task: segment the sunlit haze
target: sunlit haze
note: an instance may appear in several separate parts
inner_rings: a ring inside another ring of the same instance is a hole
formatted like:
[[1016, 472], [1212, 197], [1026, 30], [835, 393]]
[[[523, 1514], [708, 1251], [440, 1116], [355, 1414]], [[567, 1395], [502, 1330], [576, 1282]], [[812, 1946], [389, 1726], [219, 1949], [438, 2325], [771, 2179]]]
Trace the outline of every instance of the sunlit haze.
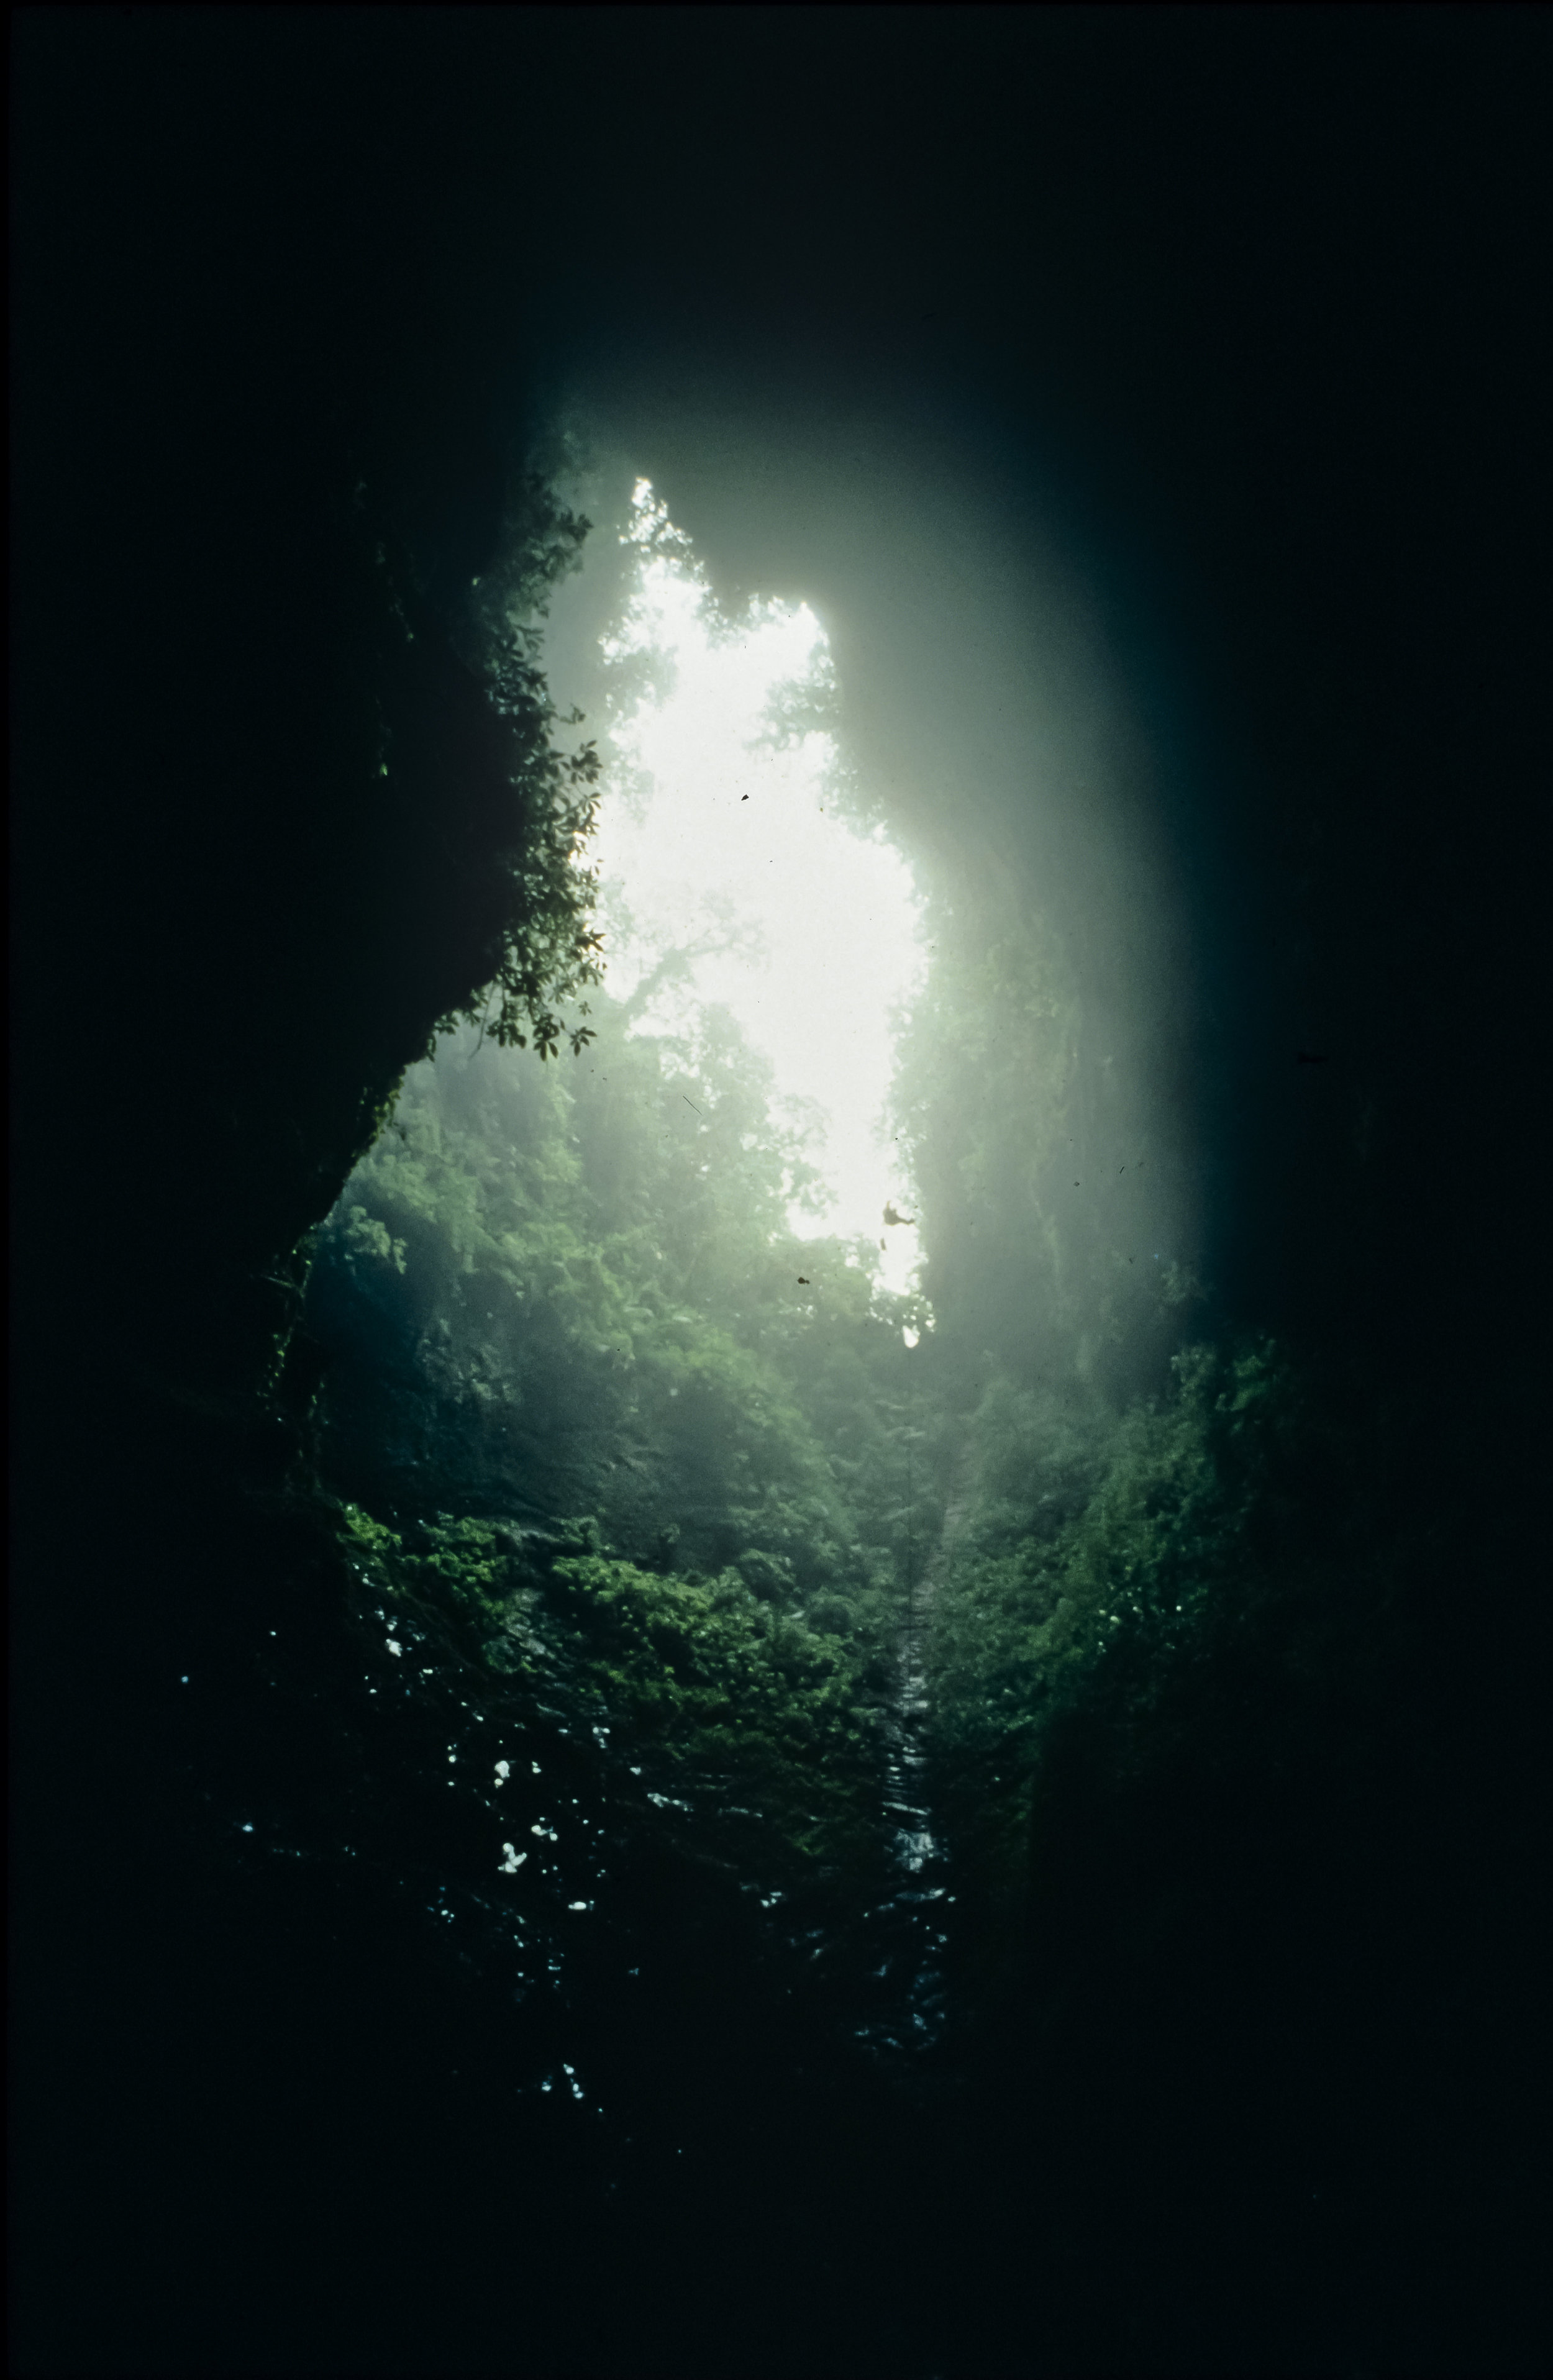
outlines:
[[906, 861], [880, 833], [858, 834], [826, 807], [835, 749], [829, 735], [813, 728], [775, 747], [769, 708], [777, 688], [822, 682], [827, 657], [823, 631], [807, 605], [762, 604], [734, 627], [718, 620], [690, 551], [645, 481], [637, 482], [627, 540], [641, 554], [627, 617], [603, 649], [612, 662], [648, 657], [653, 686], [613, 725], [620, 763], [606, 783], [594, 852], [604, 888], [608, 988], [627, 1000], [669, 947], [695, 953], [687, 976], [646, 1003], [634, 1029], [683, 1029], [704, 1004], [724, 1004], [773, 1067], [777, 1098], [812, 1102], [819, 1111], [810, 1153], [832, 1196], [824, 1215], [791, 1209], [796, 1232], [873, 1238], [887, 1287], [912, 1285], [918, 1237], [908, 1222], [886, 1227], [884, 1210], [912, 1211], [882, 1117], [893, 1061], [892, 1012], [917, 986], [923, 962], [918, 907]]

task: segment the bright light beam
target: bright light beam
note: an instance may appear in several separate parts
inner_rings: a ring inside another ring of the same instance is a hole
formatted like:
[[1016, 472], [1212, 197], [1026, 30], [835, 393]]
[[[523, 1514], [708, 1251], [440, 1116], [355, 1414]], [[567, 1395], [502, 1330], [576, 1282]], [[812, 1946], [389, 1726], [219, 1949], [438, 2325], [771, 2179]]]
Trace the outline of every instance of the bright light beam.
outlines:
[[882, 1239], [881, 1279], [892, 1290], [915, 1285], [918, 1235], [909, 1225], [884, 1227], [886, 1204], [908, 1213], [907, 1192], [881, 1124], [894, 1060], [892, 1011], [917, 988], [923, 968], [919, 906], [905, 859], [880, 832], [860, 835], [826, 810], [826, 779], [835, 755], [830, 736], [813, 731], [783, 751], [762, 743], [774, 688], [816, 678], [826, 658], [823, 632], [806, 605], [757, 607], [737, 633], [720, 632], [688, 548], [645, 481], [637, 482], [627, 539], [642, 554], [624, 626], [603, 647], [608, 660], [650, 655], [665, 691], [642, 698], [613, 730], [626, 781], [606, 785], [593, 854], [604, 883], [642, 924], [640, 935], [618, 922], [609, 937], [607, 980], [615, 995], [627, 999], [666, 941], [689, 947], [720, 918], [753, 929], [754, 950], [727, 950], [697, 959], [682, 989], [650, 1003], [636, 1029], [680, 1029], [701, 1004], [724, 1004], [772, 1065], [778, 1095], [814, 1101], [825, 1111], [826, 1132], [810, 1152], [834, 1200], [823, 1220], [795, 1208], [789, 1218], [796, 1233]]

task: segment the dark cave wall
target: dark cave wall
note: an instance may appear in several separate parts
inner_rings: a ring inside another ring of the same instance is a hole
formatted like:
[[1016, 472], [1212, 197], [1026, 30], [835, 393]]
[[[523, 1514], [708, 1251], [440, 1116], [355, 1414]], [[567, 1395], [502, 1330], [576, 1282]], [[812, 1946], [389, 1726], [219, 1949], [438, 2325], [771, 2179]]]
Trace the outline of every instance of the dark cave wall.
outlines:
[[[573, 386], [625, 386], [665, 494], [731, 580], [808, 591], [812, 530], [839, 617], [880, 577], [826, 513], [835, 459], [874, 404], [920, 401], [1023, 528], [1081, 558], [1158, 773], [1139, 798], [1191, 948], [1156, 1047], [1211, 1214], [1212, 1276], [1231, 1321], [1273, 1324], [1386, 1411], [1381, 1535], [1429, 1540], [1400, 1592], [1363, 1606], [1373, 1665], [1357, 1711], [1340, 1662], [1299, 1703], [1253, 1646], [1183, 1722], [1187, 1749], [1122, 1791], [1083, 1741], [1051, 1792], [1064, 1858], [1037, 1864], [1038, 1949], [989, 2027], [985, 2103], [939, 2333], [973, 2369], [1026, 2369], [1053, 2335], [1060, 2356], [1539, 2369], [1535, 2132], [1545, 1943], [1540, 826], [1545, 775], [1545, 22], [1535, 12], [30, 12], [15, 54], [13, 1055], [20, 1976], [47, 2306], [80, 2301], [83, 2231], [109, 2284], [75, 2347], [123, 2349], [125, 2307], [154, 2369], [208, 2369], [211, 2330], [240, 2299], [242, 2355], [335, 2369], [358, 2347], [329, 2227], [358, 2189], [371, 2346], [437, 2369], [441, 2278], [455, 2268], [481, 2354], [510, 2351], [486, 2251], [500, 2245], [505, 2142], [450, 2210], [393, 2215], [375, 2144], [440, 2176], [457, 2163], [471, 2103], [441, 2042], [384, 2115], [375, 2095], [407, 2023], [428, 2003], [397, 1913], [302, 1895], [277, 1911], [212, 1855], [200, 1790], [280, 1757], [256, 1703], [249, 1643], [282, 1605], [318, 1678], [343, 1687], [346, 1655], [315, 1616], [339, 1581], [250, 1492], [273, 1492], [291, 1442], [261, 1450], [193, 1406], [212, 1386], [246, 1392], [289, 1305], [256, 1278], [331, 1204], [369, 1115], [488, 948], [493, 752], [485, 713], [437, 625], [487, 557], [528, 424]], [[867, 666], [880, 734], [964, 697], [925, 593], [911, 642]], [[977, 814], [966, 880], [1050, 854], [1016, 804]], [[244, 1739], [192, 1731], [169, 1681], [210, 1661]], [[788, 477], [749, 467], [822, 402], [843, 427]], [[376, 536], [420, 581], [406, 650], [375, 571]], [[993, 661], [938, 750], [984, 749]], [[380, 672], [393, 655], [403, 790], [382, 777]], [[300, 2256], [282, 2301], [246, 2240]]]
[[[439, 1016], [488, 975], [504, 912], [501, 850], [514, 830], [506, 738], [448, 638], [455, 595], [500, 543], [512, 481], [437, 268], [440, 149], [411, 141], [394, 107], [392, 21], [368, 57], [337, 21], [284, 26], [90, 12], [20, 19], [13, 476], [18, 610], [14, 747], [26, 795], [16, 818], [15, 1042], [27, 1279], [56, 1305], [81, 1299], [93, 1328], [178, 1340], [184, 1364], [232, 1330], [261, 1354], [278, 1315], [261, 1281], [331, 1203], [382, 1098]], [[140, 1261], [95, 1263], [78, 1215], [106, 1172], [116, 1231]]]
[[[613, 70], [599, 70], [555, 14], [176, 18], [24, 13], [18, 58], [38, 57], [36, 95], [18, 120], [16, 565], [35, 589], [20, 625], [17, 748], [49, 791], [18, 818], [18, 1063], [43, 1117], [62, 1018], [154, 1017], [163, 1154], [140, 1115], [139, 1069], [108, 1065], [97, 1091], [159, 1173], [155, 1210], [198, 1176], [200, 1135], [219, 1132], [257, 1199], [293, 1107], [324, 1101], [303, 1135], [347, 1150], [362, 1087], [388, 1083], [485, 939], [468, 843], [486, 833], [459, 742], [479, 733], [453, 677], [407, 694], [433, 755], [384, 802], [358, 651], [383, 630], [360, 573], [357, 484], [444, 612], [490, 552], [514, 465], [548, 404], [579, 395], [628, 431], [726, 580], [807, 592], [829, 610], [865, 739], [909, 832], [1025, 900], [1058, 884], [1107, 1050], [1118, 1044], [1195, 1179], [1207, 1272], [1232, 1312], [1319, 1338], [1356, 1316], [1432, 1371], [1486, 1328], [1510, 1363], [1521, 1336], [1494, 1252], [1534, 1239], [1535, 1135], [1501, 1160], [1493, 1118], [1536, 1070], [1535, 872], [1516, 866], [1547, 752], [1533, 706], [1542, 610], [1533, 592], [1548, 493], [1533, 428], [1547, 379], [1528, 262], [1547, 207], [1533, 128], [1540, 52], [1535, 18], [1423, 13], [1330, 29], [1113, 13], [1106, 21], [902, 18], [882, 47], [843, 11], [795, 46], [770, 15], [611, 14]], [[758, 67], [771, 189], [709, 215], [704, 200], [736, 137], [720, 97]], [[633, 94], [678, 75], [696, 134], [672, 140]], [[889, 221], [865, 202], [888, 123], [904, 143]], [[783, 127], [809, 126], [824, 169], [789, 188], [779, 164]], [[90, 1169], [84, 1104], [37, 1229]], [[967, 187], [953, 164], [973, 93], [989, 114]], [[1010, 144], [988, 78], [1023, 94], [1027, 137]], [[640, 183], [641, 237], [621, 244], [617, 194]], [[932, 484], [919, 520], [892, 507], [914, 467]], [[539, 236], [546, 192], [564, 193], [565, 237]], [[316, 1093], [288, 1053], [317, 1052]]]

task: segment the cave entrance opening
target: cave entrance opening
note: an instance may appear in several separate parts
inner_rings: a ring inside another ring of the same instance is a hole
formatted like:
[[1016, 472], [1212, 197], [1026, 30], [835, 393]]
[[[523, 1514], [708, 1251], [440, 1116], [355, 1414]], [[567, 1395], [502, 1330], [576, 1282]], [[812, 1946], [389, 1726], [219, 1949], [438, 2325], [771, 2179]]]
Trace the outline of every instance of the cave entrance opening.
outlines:
[[895, 1293], [916, 1287], [919, 1257], [911, 1184], [886, 1117], [899, 1016], [921, 984], [925, 957], [922, 905], [906, 859], [867, 808], [843, 761], [836, 735], [837, 690], [825, 630], [807, 604], [757, 600], [733, 618], [721, 611], [693, 548], [647, 480], [637, 480], [619, 536], [627, 552], [624, 602], [598, 645], [607, 693], [609, 761], [590, 859], [600, 874], [607, 990], [629, 1007], [634, 1029], [697, 1038], [711, 1011], [725, 1010], [771, 1069], [774, 1101], [802, 1134], [810, 1178], [787, 1216], [798, 1237], [840, 1240]]

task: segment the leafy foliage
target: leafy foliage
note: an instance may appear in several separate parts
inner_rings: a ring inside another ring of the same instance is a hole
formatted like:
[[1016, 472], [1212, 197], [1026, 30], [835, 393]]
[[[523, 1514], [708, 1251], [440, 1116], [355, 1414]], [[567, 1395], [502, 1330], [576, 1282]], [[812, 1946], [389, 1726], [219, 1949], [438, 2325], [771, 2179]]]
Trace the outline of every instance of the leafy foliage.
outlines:
[[595, 1037], [587, 1026], [562, 1024], [553, 1004], [578, 1000], [580, 1015], [589, 1012], [581, 992], [599, 982], [601, 937], [590, 922], [596, 880], [582, 859], [596, 817], [601, 763], [595, 738], [568, 754], [555, 749], [551, 736], [554, 724], [580, 725], [581, 712], [560, 713], [550, 696], [540, 659], [550, 594], [560, 578], [578, 567], [590, 523], [563, 507], [541, 479], [528, 477], [508, 522], [501, 564], [476, 583], [468, 611], [475, 653], [494, 711], [510, 728], [512, 783], [519, 798], [503, 860], [511, 888], [511, 905], [502, 928], [499, 956], [483, 1000], [457, 1003], [442, 1021], [440, 1030], [471, 1020], [503, 1048], [534, 1048], [542, 1060], [554, 1055], [564, 1037], [576, 1055]]
[[[886, 1840], [884, 1770], [898, 1715], [900, 1627], [913, 1594], [928, 1597], [928, 1742], [937, 1817], [960, 1879], [961, 1930], [1004, 1941], [1027, 1885], [1030, 1822], [1050, 1749], [1075, 1716], [1109, 1733], [1117, 1774], [1154, 1755], [1171, 1694], [1259, 1577], [1257, 1546], [1299, 1401], [1274, 1353], [1180, 1354], [1171, 1393], [1117, 1408], [1083, 1358], [1099, 1318], [1091, 1250], [1058, 1196], [1083, 1120], [1075, 1043], [1080, 1028], [1056, 946], [1012, 943], [957, 958], [952, 941], [905, 1040], [897, 1113], [920, 1181], [941, 1322], [913, 1353], [901, 1334], [928, 1321], [926, 1304], [881, 1292], [873, 1245], [794, 1238], [788, 1214], [812, 1184], [802, 1115], [774, 1105], [768, 1074], [726, 1014], [709, 1011], [681, 1038], [637, 1031], [640, 1008], [597, 991], [593, 1037], [566, 1071], [467, 1023], [406, 1077], [393, 1118], [314, 1244], [309, 1324], [331, 1360], [317, 1420], [324, 1477], [358, 1514], [378, 1514], [385, 1590], [442, 1611], [510, 1720], [631, 1749], [611, 1789], [784, 1894], [807, 1875], [877, 1872]], [[1173, 1325], [1180, 1286], [1159, 1276], [1149, 1292]], [[1048, 1342], [1044, 1368], [1020, 1342], [1035, 1317]]]
[[979, 947], [946, 913], [930, 979], [904, 1035], [894, 1095], [895, 1123], [919, 1187], [933, 1304], [971, 1343], [997, 1349], [1008, 1363], [1064, 1317], [1068, 1288], [1062, 1226], [1069, 1215], [1060, 1187], [1071, 1135], [1077, 1079], [1077, 1003], [1056, 945], [1025, 937]]
[[443, 1609], [504, 1708], [561, 1715], [572, 1733], [612, 1732], [707, 1841], [739, 1835], [751, 1871], [787, 1879], [879, 1854], [895, 1634], [905, 1582], [938, 1524], [932, 1475], [912, 1451], [914, 1361], [901, 1335], [920, 1304], [880, 1290], [873, 1245], [793, 1238], [787, 1210], [810, 1180], [803, 1122], [773, 1110], [768, 1075], [725, 1014], [709, 1014], [691, 1041], [634, 1036], [607, 993], [598, 1002], [599, 1038], [564, 1075], [465, 1028], [407, 1077], [394, 1119], [314, 1243], [309, 1324], [331, 1361], [316, 1419], [323, 1476], [352, 1508], [351, 1529], [397, 1592]]
[[601, 1038], [566, 1079], [466, 1034], [407, 1079], [394, 1124], [359, 1169], [317, 1244], [309, 1301], [310, 1326], [335, 1357], [322, 1414], [327, 1458], [366, 1496], [399, 1505], [423, 1500], [417, 1477], [433, 1479], [441, 1504], [508, 1509], [532, 1522], [588, 1510], [625, 1556], [652, 1560], [667, 1536], [686, 1562], [711, 1572], [738, 1560], [804, 1602], [840, 1597], [852, 1611], [874, 1610], [895, 1578], [904, 1541], [896, 1422], [889, 1409], [909, 1378], [900, 1330], [918, 1309], [879, 1290], [870, 1246], [791, 1238], [785, 1208], [808, 1174], [801, 1131], [770, 1111], [766, 1077], [726, 1018], [710, 1017], [697, 1048], [626, 1035], [605, 999]]
[[[665, 943], [628, 1003], [603, 990], [579, 854], [594, 816], [598, 757], [556, 753], [535, 619], [583, 530], [536, 491], [509, 577], [477, 586], [473, 633], [527, 808], [502, 956], [487, 995], [450, 1011], [436, 1060], [410, 1070], [391, 1119], [314, 1243], [308, 1319], [329, 1364], [316, 1420], [322, 1473], [382, 1594], [465, 1662], [504, 1730], [594, 1746], [594, 1790], [647, 1840], [671, 1839], [774, 1904], [835, 1887], [825, 1925], [888, 1875], [905, 1620], [926, 1621], [931, 1818], [957, 1884], [951, 1932], [987, 1973], [1005, 1958], [1043, 1858], [1068, 1747], [1082, 1736], [1113, 1795], [1167, 1765], [1204, 1692], [1223, 1703], [1207, 1732], [1231, 1742], [1236, 1695], [1266, 1715], [1282, 1689], [1263, 1680], [1247, 1697], [1239, 1645], [1271, 1641], [1267, 1611], [1304, 1612], [1289, 1658], [1312, 1659], [1308, 1582], [1320, 1560], [1296, 1528], [1313, 1429], [1289, 1366], [1272, 1350], [1185, 1349], [1166, 1394], [1135, 1391], [1179, 1338], [1196, 1284], [1173, 1252], [1140, 1246], [1154, 1204], [1147, 1150], [1112, 1148], [1120, 1111], [1058, 936], [939, 895], [935, 966], [902, 1037], [894, 1121], [919, 1196], [932, 1304], [882, 1293], [873, 1245], [795, 1238], [789, 1218], [816, 1190], [801, 1111], [774, 1104], [770, 1077], [725, 1014], [705, 1011], [678, 1037], [637, 1028], [689, 953]], [[577, 1064], [548, 1068], [564, 1036], [551, 1002], [589, 989], [591, 1024], [565, 1028]], [[773, 742], [814, 732], [813, 691], [772, 703]]]
[[1372, 1687], [1370, 1644], [1389, 1589], [1355, 1455], [1289, 1358], [1266, 1342], [1236, 1353], [1197, 1344], [1175, 1358], [1172, 1393], [1110, 1416], [1101, 1405], [1018, 1391], [1004, 1377], [990, 1386], [971, 1426], [974, 1477], [963, 1528], [946, 1555], [929, 1648], [933, 1764], [965, 1892], [988, 1928], [985, 1956], [1019, 1924], [1033, 1874], [1050, 1855], [1048, 1805], [1063, 1826], [1073, 1815], [1057, 1784], [1079, 1742], [1086, 1744], [1083, 1794], [1088, 1815], [1118, 1796], [1147, 1797], [1182, 1760], [1255, 1769], [1275, 1756], [1296, 1757], [1310, 1682], [1341, 1666], [1353, 1694]]
[[928, 1291], [946, 1338], [984, 1378], [989, 1364], [1024, 1387], [1102, 1383], [1113, 1404], [1130, 1400], [1157, 1380], [1183, 1336], [1181, 1310], [1198, 1290], [1168, 1245], [1172, 1228], [1159, 1153], [1141, 1134], [1084, 1003], [1062, 937], [1050, 917], [996, 918], [985, 889], [937, 901], [934, 959], [925, 990], [904, 1026], [893, 1098], [895, 1127], [918, 1184]]
[[344, 1526], [393, 1607], [454, 1615], [462, 1640], [486, 1671], [486, 1694], [510, 1722], [547, 1723], [611, 1756], [628, 1800], [653, 1804], [738, 1859], [746, 1879], [790, 1890], [869, 1852], [880, 1786], [878, 1710], [867, 1695], [856, 1650], [756, 1593], [734, 1568], [710, 1578], [646, 1569], [601, 1552], [596, 1523], [583, 1521], [538, 1535], [493, 1520], [440, 1520], [396, 1532], [347, 1506]]

